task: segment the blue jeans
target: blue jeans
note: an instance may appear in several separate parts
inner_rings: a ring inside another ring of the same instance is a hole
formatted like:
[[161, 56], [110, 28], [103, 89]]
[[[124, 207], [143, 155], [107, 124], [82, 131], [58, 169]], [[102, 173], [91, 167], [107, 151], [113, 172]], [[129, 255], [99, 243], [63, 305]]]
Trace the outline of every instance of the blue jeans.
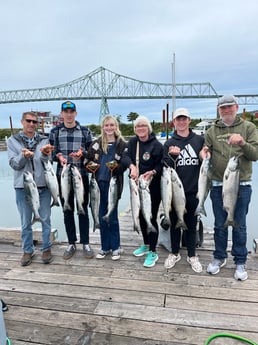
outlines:
[[[21, 227], [22, 232], [21, 234], [23, 252], [27, 253], [31, 253], [34, 251], [33, 236], [32, 226], [31, 222], [33, 213], [31, 207], [28, 203], [24, 189], [15, 189], [16, 197], [16, 202], [18, 210], [20, 215], [21, 223]], [[51, 206], [51, 194], [47, 188], [40, 188], [39, 191], [40, 205], [39, 214], [42, 220], [42, 245], [41, 250], [44, 251], [51, 247], [52, 243], [50, 242], [51, 224]]]
[[[239, 189], [238, 197], [236, 205], [234, 219], [238, 227], [233, 227], [232, 232], [232, 248], [231, 253], [234, 259], [234, 264], [244, 264], [246, 263], [248, 251], [246, 247], [247, 240], [246, 217], [248, 210], [249, 205], [251, 198], [252, 190], [251, 186], [241, 186], [240, 184]], [[214, 239], [215, 243], [214, 258], [219, 259], [223, 259], [227, 258], [227, 250], [228, 232], [228, 228], [224, 228], [224, 224], [227, 218], [227, 212], [223, 208], [222, 187], [213, 187], [210, 193], [210, 197], [212, 202], [212, 206], [215, 219], [214, 228]]]
[[118, 217], [118, 205], [116, 205], [109, 218], [109, 224], [101, 218], [107, 213], [108, 207], [108, 201], [109, 181], [99, 181], [98, 183], [100, 191], [100, 198], [99, 219], [100, 225], [101, 245], [101, 249], [106, 252], [111, 250], [114, 251], [119, 249], [120, 245], [120, 231]]

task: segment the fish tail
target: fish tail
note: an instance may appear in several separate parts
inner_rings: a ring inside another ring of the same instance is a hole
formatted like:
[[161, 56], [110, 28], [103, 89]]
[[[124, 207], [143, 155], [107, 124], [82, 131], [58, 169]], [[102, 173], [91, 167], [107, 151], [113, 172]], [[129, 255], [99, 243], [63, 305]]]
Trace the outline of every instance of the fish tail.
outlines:
[[64, 204], [63, 209], [63, 211], [68, 211], [66, 210], [72, 211], [72, 209], [69, 204]]
[[42, 222], [42, 220], [40, 216], [37, 216], [34, 214], [33, 218], [31, 223], [32, 225], [37, 222]]
[[53, 200], [51, 204], [51, 207], [56, 206], [58, 206], [59, 208], [60, 204], [58, 200]]
[[236, 220], [228, 220], [228, 218], [224, 224], [224, 228], [228, 228], [226, 227], [231, 226], [234, 228], [238, 228], [239, 226], [240, 225], [236, 222], [234, 221]]
[[101, 218], [108, 223], [109, 223], [109, 215], [105, 215]]
[[147, 229], [147, 233], [150, 234], [151, 232], [156, 233], [157, 233], [157, 229], [152, 225], [150, 226], [148, 226]]
[[205, 209], [204, 206], [201, 206], [197, 207], [195, 211], [195, 215], [200, 215], [201, 214], [207, 217], [207, 214]]
[[184, 221], [180, 220], [179, 219], [175, 227], [176, 229], [181, 228], [184, 230], [188, 230], [188, 229]]

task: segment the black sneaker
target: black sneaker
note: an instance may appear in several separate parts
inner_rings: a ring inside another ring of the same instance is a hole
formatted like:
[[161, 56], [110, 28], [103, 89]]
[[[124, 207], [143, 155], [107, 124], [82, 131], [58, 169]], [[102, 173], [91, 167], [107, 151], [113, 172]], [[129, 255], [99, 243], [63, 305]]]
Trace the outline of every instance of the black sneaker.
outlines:
[[74, 254], [76, 250], [76, 248], [75, 244], [69, 244], [63, 255], [63, 259], [66, 260], [70, 259]]
[[6, 303], [1, 299], [2, 305], [2, 311], [4, 312], [8, 310], [8, 307]]

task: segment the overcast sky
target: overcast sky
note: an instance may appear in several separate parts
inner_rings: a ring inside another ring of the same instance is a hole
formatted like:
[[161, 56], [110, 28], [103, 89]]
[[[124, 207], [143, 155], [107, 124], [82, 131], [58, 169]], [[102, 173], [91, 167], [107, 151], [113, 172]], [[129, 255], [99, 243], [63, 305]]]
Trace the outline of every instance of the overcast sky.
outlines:
[[[236, 94], [258, 94], [257, 86], [258, 78], [258, 35], [257, 24], [258, 4], [257, 0], [121, 0], [46, 0], [42, 1], [32, 0], [10, 0], [1, 2], [0, 40], [1, 46], [1, 56], [0, 91], [54, 86], [74, 80], [102, 66], [114, 72], [143, 81], [171, 83], [172, 79], [172, 64], [174, 52], [176, 59], [176, 71], [175, 78], [177, 83], [210, 82], [219, 94], [231, 93]], [[166, 100], [123, 101], [108, 102], [110, 113], [122, 116], [122, 120], [126, 123], [126, 116], [131, 111], [147, 116], [152, 120], [161, 121], [162, 110], [166, 105]], [[48, 102], [8, 104], [0, 104], [0, 127], [9, 127], [9, 117], [12, 116], [14, 128], [20, 125], [21, 112], [28, 110], [49, 111], [59, 115], [61, 102]], [[195, 100], [188, 102], [184, 100], [177, 100], [176, 107], [187, 107], [194, 118], [214, 117], [216, 113], [216, 100]], [[82, 101], [76, 102], [78, 110], [78, 120], [83, 124], [98, 123], [100, 112], [100, 101]]]

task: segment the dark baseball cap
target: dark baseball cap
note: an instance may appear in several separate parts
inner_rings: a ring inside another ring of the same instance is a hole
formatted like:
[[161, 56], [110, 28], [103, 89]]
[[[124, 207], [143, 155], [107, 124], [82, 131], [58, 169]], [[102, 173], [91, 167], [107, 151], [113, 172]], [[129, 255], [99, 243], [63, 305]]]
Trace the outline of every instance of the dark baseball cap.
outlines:
[[75, 111], [76, 111], [76, 106], [73, 102], [69, 101], [65, 101], [67, 102], [62, 103], [61, 107], [61, 111], [63, 111], [67, 109], [71, 109]]

